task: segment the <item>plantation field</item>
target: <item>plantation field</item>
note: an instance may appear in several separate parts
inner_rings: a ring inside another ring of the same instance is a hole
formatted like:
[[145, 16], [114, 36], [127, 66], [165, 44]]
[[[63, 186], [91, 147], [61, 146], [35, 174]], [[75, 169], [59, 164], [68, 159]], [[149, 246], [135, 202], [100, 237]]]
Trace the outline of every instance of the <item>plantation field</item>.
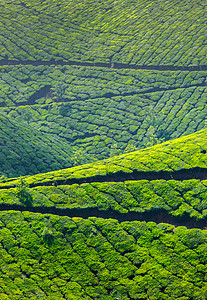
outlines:
[[[96, 208], [101, 211], [111, 211], [123, 213], [134, 212], [142, 213], [145, 212], [152, 212], [156, 210], [164, 210], [173, 216], [181, 217], [187, 215], [194, 219], [200, 220], [207, 218], [207, 206], [206, 202], [207, 192], [207, 180], [202, 181], [193, 179], [181, 181], [171, 180], [154, 180], [150, 181], [144, 180], [135, 181], [113, 182], [98, 182], [68, 185], [48, 186], [39, 186], [32, 188], [26, 188], [25, 193], [19, 194], [19, 188], [0, 189], [0, 206], [3, 205], [7, 208], [25, 206], [29, 209], [34, 208], [44, 208], [50, 208], [56, 212], [55, 208], [60, 209], [63, 213], [67, 214], [69, 208], [73, 213], [73, 209], [80, 209], [80, 213], [84, 211], [83, 209]], [[91, 209], [91, 215], [96, 213]]]
[[[141, 150], [113, 157], [112, 158], [92, 163], [52, 172], [34, 175], [25, 177], [26, 183], [33, 186], [38, 185], [45, 185], [57, 182], [66, 184], [67, 183], [79, 182], [96, 181], [97, 178], [103, 181], [108, 179], [116, 181], [116, 176], [120, 182], [125, 178], [135, 179], [137, 175], [143, 176], [153, 174], [158, 177], [161, 171], [162, 176], [165, 177], [175, 174], [180, 171], [182, 177], [182, 171], [184, 171], [186, 175], [196, 176], [196, 173], [203, 172], [200, 175], [206, 177], [198, 179], [206, 179], [207, 157], [206, 130], [202, 130], [193, 134], [160, 144]], [[4, 180], [0, 183], [0, 187], [14, 187], [20, 181], [17, 179]], [[119, 179], [119, 175], [122, 175], [121, 179]]]
[[23, 123], [23, 124], [14, 121], [3, 116], [0, 116], [0, 156], [0, 177], [3, 176], [13, 177], [25, 174], [42, 172], [44, 169], [46, 173], [50, 169], [56, 170], [62, 168], [66, 165], [72, 165], [71, 155], [72, 151], [69, 145], [56, 137], [52, 137], [48, 134], [44, 134]]
[[188, 0], [180, 2], [175, 0], [169, 1], [120, 0], [116, 1], [110, 0], [103, 1], [82, 0], [77, 2], [71, 1], [38, 1], [24, 0], [20, 1], [16, 0], [11, 2], [6, 0], [1, 4], [0, 17], [0, 29], [1, 33], [0, 48], [0, 59], [19, 60], [68, 60], [146, 65], [195, 66], [202, 66], [207, 65], [206, 55], [206, 21], [205, 0], [199, 0], [195, 2]]
[[119, 223], [115, 220], [111, 219], [90, 218], [86, 220], [79, 218], [72, 218], [38, 214], [27, 212], [11, 212], [0, 212], [0, 247], [1, 261], [0, 298], [5, 299], [68, 299], [171, 299], [205, 299], [207, 295], [206, 282], [206, 252], [207, 232], [196, 229], [188, 229], [184, 226], [176, 228], [172, 225], [141, 222], [136, 221]]
[[[52, 140], [59, 140], [62, 145], [66, 143], [67, 153], [69, 157], [66, 161], [61, 155], [65, 167], [86, 163], [142, 148], [167, 140], [192, 133], [205, 127], [205, 122], [207, 113], [206, 98], [206, 71], [162, 71], [133, 70], [125, 69], [118, 70], [106, 68], [69, 66], [36, 66], [27, 65], [23, 66], [5, 66], [0, 68], [0, 113], [8, 117], [11, 121], [15, 120], [20, 126], [27, 126], [29, 130], [35, 129]], [[8, 167], [2, 166], [2, 173], [10, 177], [37, 173], [37, 167], [14, 168], [8, 173]], [[47, 169], [43, 157], [38, 168], [38, 172], [45, 172], [59, 169], [59, 160], [56, 165], [47, 164]], [[18, 151], [12, 143], [9, 147], [9, 151], [14, 152]], [[50, 148], [49, 142], [44, 142]], [[1, 144], [5, 144], [3, 138]], [[40, 167], [44, 163], [44, 167]]]
[[3, 178], [0, 183], [0, 205], [11, 207], [44, 208], [57, 208], [66, 213], [65, 209], [82, 209], [95, 208], [106, 212], [109, 210], [121, 213], [136, 212], [142, 213], [162, 209], [174, 216], [182, 216], [186, 214], [195, 219], [206, 219], [207, 215], [206, 196], [207, 198], [207, 164], [206, 153], [207, 149], [206, 140], [206, 129], [194, 134], [142, 150], [85, 165], [48, 173], [37, 174], [33, 176], [8, 180]]
[[40, 299], [57, 300], [66, 299], [139, 300], [207, 300], [207, 110], [206, 1], [146, 0], [66, 0], [59, 1], [3, 0], [0, 4], [0, 300]]

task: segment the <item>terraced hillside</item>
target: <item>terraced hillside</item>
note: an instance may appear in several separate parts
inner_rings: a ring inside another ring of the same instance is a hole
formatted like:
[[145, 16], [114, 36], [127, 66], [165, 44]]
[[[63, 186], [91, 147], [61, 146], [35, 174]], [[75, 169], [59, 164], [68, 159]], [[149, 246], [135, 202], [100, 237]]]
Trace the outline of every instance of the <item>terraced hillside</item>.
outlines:
[[82, 0], [53, 1], [5, 0], [0, 2], [0, 261], [0, 299], [10, 300], [35, 299], [51, 299], [154, 300], [207, 300], [207, 131], [206, 127], [207, 113], [206, 6], [205, 0], [190, 1], [162, 0], [108, 0], [104, 1]]
[[[143, 212], [146, 218], [155, 217], [154, 221], [162, 212], [166, 218], [173, 222], [172, 216], [187, 216], [196, 220], [202, 220], [201, 224], [205, 227], [207, 212], [206, 200], [207, 194], [207, 149], [206, 136], [207, 130], [203, 130], [194, 134], [142, 150], [85, 165], [48, 173], [13, 180], [2, 179], [0, 186], [0, 204], [2, 209], [29, 208], [38, 212], [54, 212], [62, 214], [85, 216], [93, 214], [106, 217], [108, 212], [113, 216], [122, 218], [121, 213], [129, 213], [126, 218], [139, 218]], [[101, 215], [99, 210], [103, 211]]]
[[[205, 25], [207, 20], [205, 12], [205, 4], [203, 0], [181, 2], [164, 0], [160, 1], [127, 0], [123, 1], [90, 1], [48, 1], [40, 2], [28, 0], [0, 3], [0, 113], [8, 117], [12, 123], [14, 119], [21, 126], [30, 126], [51, 140], [59, 140], [62, 149], [66, 149], [71, 159], [64, 159], [65, 155], [60, 155], [54, 163], [45, 163], [45, 156], [40, 156], [39, 166], [22, 166], [18, 163], [10, 171], [0, 162], [1, 173], [7, 176], [31, 175], [40, 172], [58, 170], [60, 165], [60, 156], [65, 167], [86, 163], [139, 149], [201, 130], [206, 126], [207, 109], [206, 102], [206, 62]], [[16, 152], [14, 142], [9, 147], [9, 152]], [[44, 141], [46, 149], [50, 147], [50, 142]], [[59, 154], [59, 149], [54, 143], [53, 147]], [[25, 148], [23, 156], [28, 156]], [[52, 160], [48, 153], [48, 161]]]
[[[206, 98], [206, 72], [170, 71], [165, 72], [141, 70], [118, 70], [93, 67], [61, 66], [40, 66], [36, 67], [27, 65], [25, 66], [5, 66], [0, 69], [1, 103], [0, 112], [8, 117], [11, 121], [15, 120], [19, 125], [30, 126], [47, 136], [52, 140], [58, 138], [62, 144], [67, 143], [71, 159], [67, 161], [63, 159], [65, 168], [75, 164], [88, 162], [99, 159], [142, 148], [166, 140], [192, 133], [205, 127], [205, 122], [207, 113]], [[34, 168], [22, 168], [16, 167], [16, 172], [12, 171], [13, 176], [37, 173]], [[37, 169], [41, 172], [59, 169], [59, 162], [57, 158], [57, 166], [48, 164], [47, 168]], [[8, 168], [2, 167], [2, 172], [8, 175]], [[15, 151], [15, 145], [10, 144], [10, 151]], [[43, 160], [44, 165], [44, 157], [39, 158]]]
[[193, 1], [187, 0], [181, 2], [175, 0], [171, 1], [165, 0], [160, 1], [128, 0], [120, 0], [116, 1], [110, 0], [102, 1], [84, 0], [76, 2], [72, 1], [47, 1], [15, 0], [11, 2], [6, 0], [1, 5], [1, 25], [0, 29], [2, 33], [0, 53], [2, 59], [19, 60], [70, 60], [111, 63], [119, 63], [143, 65], [200, 66], [207, 65], [205, 37], [206, 13], [204, 0]]
[[11, 177], [20, 176], [23, 174], [35, 173], [42, 172], [43, 170], [47, 171], [49, 169], [59, 169], [64, 167], [64, 166], [72, 163], [71, 155], [72, 151], [69, 144], [63, 142], [57, 137], [51, 137], [50, 135], [42, 133], [25, 124], [21, 124], [4, 116], [0, 116], [0, 167], [0, 176], [6, 176]]
[[152, 222], [124, 222], [119, 224], [116, 220], [110, 219], [91, 218], [86, 220], [79, 218], [72, 218], [37, 214], [26, 212], [13, 212], [0, 212], [1, 262], [1, 280], [0, 295], [2, 299], [105, 299], [109, 300], [122, 299], [205, 299], [207, 295], [206, 282], [206, 246], [207, 232], [196, 229], [186, 229], [186, 227], [175, 227], [168, 224], [156, 224]]
[[0, 185], [0, 251], [1, 259], [0, 294], [3, 299], [58, 299], [207, 299], [207, 263], [206, 259], [207, 239], [207, 146], [206, 139], [207, 129], [194, 134], [145, 149], [89, 164], [53, 172], [15, 179], [2, 179]]

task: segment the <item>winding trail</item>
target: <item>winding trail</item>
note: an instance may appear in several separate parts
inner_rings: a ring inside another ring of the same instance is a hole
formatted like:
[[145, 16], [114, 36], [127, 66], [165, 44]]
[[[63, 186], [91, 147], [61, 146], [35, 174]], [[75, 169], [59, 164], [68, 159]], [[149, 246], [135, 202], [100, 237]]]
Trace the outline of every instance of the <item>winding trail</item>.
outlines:
[[72, 65], [81, 66], [94, 67], [98, 67], [114, 69], [132, 69], [137, 70], [141, 69], [146, 70], [169, 71], [206, 71], [207, 69], [207, 65], [199, 66], [181, 66], [161, 65], [157, 66], [153, 65], [136, 65], [132, 64], [112, 63], [90, 62], [79, 61], [67, 60], [69, 61], [59, 60], [55, 60], [53, 59], [49, 61], [39, 60], [35, 61], [31, 60], [14, 60], [2, 59], [4, 60], [0, 60], [0, 66], [9, 65], [25, 65], [42, 66], [40, 65], [46, 66], [59, 65], [63, 66]]
[[152, 172], [146, 172], [134, 170], [132, 173], [126, 173], [122, 171], [106, 175], [96, 175], [96, 176], [74, 179], [74, 178], [62, 180], [50, 180], [46, 182], [42, 183], [35, 183], [30, 185], [30, 187], [45, 186], [54, 185], [62, 185], [77, 184], [97, 182], [123, 182], [128, 180], [132, 181], [141, 180], [146, 180], [150, 181], [155, 180], [178, 180], [180, 181], [192, 179], [204, 180], [207, 179], [207, 168], [201, 168], [198, 167], [190, 169], [183, 169], [178, 171], [170, 172], [166, 171]]
[[[207, 168], [202, 168], [196, 167], [189, 169], [183, 169], [176, 171], [168, 172], [170, 171], [157, 171], [159, 172], [153, 171], [147, 172], [139, 171], [135, 170], [130, 173], [128, 173], [121, 171], [105, 175], [97, 175], [89, 177], [75, 178], [69, 178], [57, 180], [55, 179], [48, 179], [48, 181], [40, 182], [36, 183], [36, 182], [30, 184], [30, 188], [41, 186], [52, 186], [78, 184], [86, 183], [101, 182], [123, 182], [128, 180], [133, 181], [142, 180], [146, 180], [150, 181], [155, 180], [178, 180], [180, 181], [193, 179], [202, 180], [207, 180]], [[14, 188], [15, 184], [12, 183], [13, 179], [5, 180], [0, 183], [8, 183], [8, 185], [2, 186], [0, 184], [0, 189], [7, 189]], [[207, 155], [205, 151], [205, 155]]]
[[76, 217], [80, 217], [86, 219], [90, 217], [94, 217], [107, 219], [112, 218], [118, 220], [119, 222], [130, 221], [142, 221], [160, 223], [167, 223], [176, 226], [185, 226], [188, 228], [194, 228], [207, 229], [207, 218], [201, 220], [197, 220], [191, 217], [187, 214], [180, 216], [173, 216], [169, 214], [166, 210], [162, 209], [154, 209], [148, 212], [138, 213], [140, 212], [134, 212], [122, 213], [109, 209], [106, 211], [100, 210], [97, 208], [76, 208], [72, 209], [62, 208], [64, 209], [53, 207], [33, 207], [29, 206], [25, 207], [20, 205], [14, 205], [0, 204], [0, 211], [17, 210], [22, 212], [25, 211], [44, 214], [51, 214], [61, 216], [67, 216], [71, 218]]

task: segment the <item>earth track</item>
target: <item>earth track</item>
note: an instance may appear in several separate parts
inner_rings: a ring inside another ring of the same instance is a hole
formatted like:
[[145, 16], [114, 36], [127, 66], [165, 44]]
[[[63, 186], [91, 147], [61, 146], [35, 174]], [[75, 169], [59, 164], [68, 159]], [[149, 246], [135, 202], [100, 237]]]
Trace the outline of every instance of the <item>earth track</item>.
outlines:
[[146, 212], [135, 212], [121, 213], [110, 209], [106, 211], [100, 210], [97, 208], [76, 208], [72, 209], [62, 208], [64, 209], [53, 207], [37, 207], [16, 205], [0, 204], [0, 211], [12, 211], [10, 210], [18, 211], [22, 211], [20, 212], [27, 211], [36, 213], [47, 214], [51, 214], [61, 216], [67, 216], [71, 218], [76, 217], [80, 217], [86, 219], [90, 217], [94, 217], [107, 219], [112, 218], [118, 220], [119, 222], [130, 221], [142, 221], [160, 223], [166, 223], [171, 224], [175, 226], [184, 226], [188, 228], [194, 228], [207, 229], [207, 218], [200, 220], [196, 220], [195, 218], [191, 218], [187, 213], [181, 216], [173, 216], [169, 214], [166, 210], [162, 209], [154, 209], [150, 211]]
[[146, 70], [169, 71], [206, 71], [207, 69], [207, 65], [199, 66], [178, 66], [162, 65], [158, 66], [152, 65], [140, 65], [116, 63], [112, 63], [92, 62], [76, 61], [68, 60], [70, 61], [59, 60], [55, 60], [55, 59], [48, 61], [39, 60], [35, 61], [31, 60], [14, 60], [2, 59], [4, 60], [0, 60], [0, 66], [9, 65], [29, 65], [38, 66], [42, 65], [46, 66], [57, 65], [65, 66], [70, 65], [82, 66], [91, 67], [98, 67], [114, 69], [133, 69], [137, 70], [141, 69]]

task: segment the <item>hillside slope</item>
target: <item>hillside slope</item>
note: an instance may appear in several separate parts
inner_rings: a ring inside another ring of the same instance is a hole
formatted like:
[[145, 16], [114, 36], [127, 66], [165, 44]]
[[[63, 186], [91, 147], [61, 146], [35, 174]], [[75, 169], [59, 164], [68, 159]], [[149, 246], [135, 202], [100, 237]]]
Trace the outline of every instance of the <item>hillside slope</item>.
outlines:
[[4, 116], [0, 116], [0, 150], [1, 148], [0, 157], [0, 176], [4, 175], [5, 176], [14, 177], [41, 172], [51, 170], [57, 170], [67, 165], [69, 166], [72, 164], [71, 157], [72, 152], [70, 146], [57, 138], [53, 138], [49, 135], [40, 133], [39, 131], [34, 129], [25, 122], [21, 122], [21, 125], [13, 120], [9, 119]]
[[[207, 265], [206, 257], [207, 241], [207, 208], [206, 204], [207, 194], [207, 182], [204, 178], [207, 174], [207, 148], [206, 139], [207, 129], [196, 133], [142, 150], [85, 165], [43, 174], [15, 179], [2, 179], [0, 185], [0, 253], [1, 257], [0, 282], [0, 298], [5, 299], [42, 299], [116, 299], [178, 299], [205, 299], [207, 295], [206, 283]], [[150, 180], [141, 180], [146, 174]], [[152, 180], [152, 176], [156, 176], [158, 180]], [[175, 178], [179, 173], [179, 179]]]
[[26, 212], [13, 212], [0, 212], [0, 252], [1, 258], [0, 281], [0, 298], [5, 299], [72, 299], [76, 300], [89, 299], [113, 300], [117, 299], [164, 299], [168, 300], [181, 299], [203, 299], [207, 298], [206, 279], [206, 262], [207, 232], [196, 229], [189, 230], [184, 227], [175, 228], [171, 225], [162, 223], [158, 225], [152, 222], [124, 222], [120, 224], [115, 220], [111, 219], [105, 220], [99, 218], [81, 219], [37, 214]]
[[[182, 170], [187, 170], [187, 174], [194, 170], [203, 171], [200, 175], [205, 177], [205, 174], [207, 166], [207, 144], [206, 142], [207, 130], [202, 130], [190, 135], [176, 139], [141, 150], [117, 156], [107, 159], [84, 165], [43, 174], [39, 174], [26, 178], [26, 182], [31, 185], [50, 184], [55, 181], [61, 183], [71, 183], [90, 180], [90, 181], [103, 180], [108, 180], [122, 181], [124, 177], [133, 179], [133, 176], [143, 176], [155, 173], [155, 176], [159, 177], [159, 172], [162, 172], [163, 179], [168, 174], [173, 175]], [[14, 180], [15, 181], [10, 181], [9, 186], [15, 185], [18, 181]], [[193, 172], [190, 176], [194, 176]], [[121, 175], [119, 180], [120, 173]]]
[[71, 60], [97, 62], [121, 63], [143, 65], [201, 66], [207, 65], [205, 39], [205, 28], [206, 20], [205, 1], [201, 0], [194, 2], [187, 0], [180, 2], [175, 0], [171, 1], [120, 0], [116, 1], [109, 0], [105, 1], [82, 0], [77, 2], [71, 1], [49, 1], [36, 1], [26, 0], [20, 1], [16, 0], [11, 2], [6, 0], [1, 6], [1, 25], [0, 29], [2, 33], [0, 53], [2, 59], [27, 60]]
[[[186, 135], [205, 128], [207, 115], [206, 92], [207, 78], [206, 63], [205, 26], [207, 21], [204, 1], [200, 0], [193, 3], [188, 0], [181, 3], [174, 0], [148, 1], [139, 0], [97, 1], [88, 0], [80, 1], [43, 1], [33, 2], [28, 0], [7, 2], [0, 4], [0, 114], [6, 115], [11, 121], [15, 120], [19, 127], [25, 121], [36, 130], [48, 136], [52, 140], [58, 138], [61, 144], [67, 143], [66, 148], [71, 148], [71, 152], [76, 155], [75, 162], [67, 163], [68, 167], [110, 157]], [[20, 173], [11, 170], [9, 176], [34, 174], [36, 172], [44, 172], [52, 170], [44, 167], [36, 169], [28, 167]], [[60, 164], [57, 158], [56, 165]], [[39, 159], [44, 160], [43, 156]]]
[[112, 216], [122, 220], [121, 214], [128, 214], [125, 219], [146, 219], [176, 222], [180, 219], [174, 220], [171, 216], [184, 217], [183, 224], [187, 223], [186, 215], [193, 220], [203, 220], [200, 224], [201, 228], [206, 226], [207, 208], [206, 204], [207, 190], [207, 158], [206, 129], [194, 134], [142, 150], [85, 165], [48, 173], [12, 180], [3, 180], [0, 184], [0, 208], [5, 209], [15, 209], [35, 211], [43, 213], [47, 212], [72, 216], [100, 216], [105, 217]]
[[88, 155], [89, 160], [106, 158], [114, 154], [121, 154], [127, 149], [139, 149], [163, 141], [189, 134], [204, 128], [207, 114], [206, 95], [206, 72], [167, 71], [127, 70], [116, 70], [105, 68], [66, 66], [41, 66], [35, 67], [28, 65], [24, 66], [5, 66], [0, 68], [0, 79], [1, 94], [0, 112], [6, 114], [9, 118], [14, 119], [20, 124], [25, 121], [40, 132], [50, 134], [52, 138], [57, 136], [72, 147], [74, 151], [80, 150]]

